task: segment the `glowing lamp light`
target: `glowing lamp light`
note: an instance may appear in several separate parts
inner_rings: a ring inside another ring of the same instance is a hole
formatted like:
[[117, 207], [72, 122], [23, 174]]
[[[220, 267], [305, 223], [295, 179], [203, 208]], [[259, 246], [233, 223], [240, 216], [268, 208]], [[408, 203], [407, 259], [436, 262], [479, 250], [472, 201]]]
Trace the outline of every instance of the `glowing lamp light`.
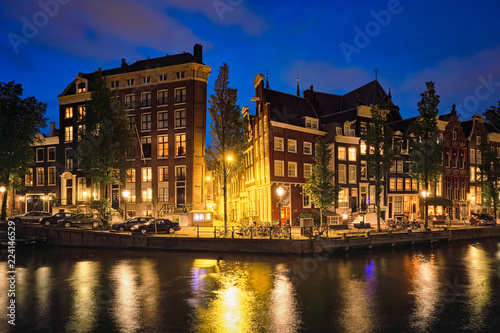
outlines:
[[128, 190], [124, 190], [122, 193], [123, 197], [126, 199], [129, 197], [130, 193], [130, 191]]
[[4, 193], [6, 189], [3, 185], [1, 188], [0, 186], [0, 193]]
[[233, 161], [233, 158], [230, 154], [227, 158], [228, 161], [231, 162]]
[[280, 187], [277, 189], [277, 193], [280, 198], [283, 194], [284, 192], [284, 191], [282, 187]]
[[348, 215], [347, 217], [347, 214], [344, 214], [342, 215], [343, 219], [347, 219]]

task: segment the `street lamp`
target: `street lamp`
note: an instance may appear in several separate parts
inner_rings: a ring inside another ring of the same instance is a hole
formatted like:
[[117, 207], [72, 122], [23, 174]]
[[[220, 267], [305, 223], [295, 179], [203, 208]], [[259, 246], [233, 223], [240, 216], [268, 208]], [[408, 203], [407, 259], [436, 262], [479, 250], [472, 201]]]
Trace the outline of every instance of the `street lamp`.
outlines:
[[128, 198], [130, 194], [130, 191], [126, 189], [122, 192], [122, 194], [124, 198], [125, 205], [124, 212], [124, 220], [128, 219], [127, 218], [127, 204]]
[[424, 190], [424, 191], [421, 192], [421, 194], [424, 199], [424, 225], [426, 229], [428, 226], [428, 213], [427, 198], [429, 194], [429, 192]]
[[282, 196], [284, 192], [283, 188], [280, 185], [277, 190], [277, 194], [279, 198], [278, 207], [278, 214], [279, 218], [278, 219], [278, 225], [281, 226], [281, 204]]

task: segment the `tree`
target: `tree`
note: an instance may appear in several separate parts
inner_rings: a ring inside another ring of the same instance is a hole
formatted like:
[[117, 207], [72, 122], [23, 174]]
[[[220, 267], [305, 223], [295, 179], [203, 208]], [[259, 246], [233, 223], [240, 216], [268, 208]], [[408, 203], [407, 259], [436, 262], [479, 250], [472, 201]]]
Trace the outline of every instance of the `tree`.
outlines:
[[[212, 121], [210, 124], [210, 135], [212, 138], [211, 144], [206, 151], [206, 158], [207, 168], [223, 174], [224, 219], [224, 223], [225, 233], [227, 233], [227, 176], [232, 167], [241, 162], [245, 144], [244, 120], [241, 113], [240, 108], [237, 104], [237, 89], [229, 88], [229, 66], [224, 62], [219, 71], [214, 88], [215, 94], [211, 94], [209, 101], [209, 114]], [[236, 163], [227, 160], [230, 155]]]
[[412, 162], [410, 169], [410, 176], [418, 181], [424, 188], [424, 224], [427, 229], [428, 226], [428, 206], [427, 199], [428, 195], [429, 183], [438, 181], [441, 174], [440, 170], [442, 162], [443, 143], [440, 139], [440, 131], [437, 124], [438, 105], [440, 101], [440, 97], [436, 94], [433, 81], [426, 82], [426, 89], [421, 95], [421, 100], [417, 103], [420, 116], [412, 125], [412, 139], [410, 143], [412, 150], [410, 154], [410, 159]]
[[494, 151], [490, 150], [490, 145], [484, 141], [481, 146], [482, 154], [481, 163], [479, 167], [480, 168], [482, 195], [483, 199], [487, 206], [493, 207], [494, 216], [497, 217], [497, 210], [499, 203], [499, 195], [498, 184], [500, 181], [500, 159]]
[[[46, 104], [39, 101], [34, 97], [22, 98], [23, 90], [21, 84], [17, 84], [14, 81], [6, 83], [0, 82], [0, 186], [4, 186], [8, 189], [13, 184], [13, 180], [23, 176], [27, 167], [31, 166], [34, 162], [32, 145], [40, 140], [36, 134], [47, 125], [44, 117], [46, 110]], [[6, 216], [7, 190], [3, 197], [0, 220], [5, 220]]]
[[492, 123], [499, 131], [500, 129], [500, 101], [499, 101], [497, 106], [491, 106], [490, 109], [486, 109], [484, 113], [483, 114], [488, 122]]
[[[79, 133], [80, 140], [77, 149], [76, 156], [79, 161], [79, 167], [87, 177], [105, 186], [105, 198], [108, 199], [108, 187], [112, 184], [124, 183], [126, 170], [133, 166], [132, 160], [137, 141], [136, 136], [129, 126], [124, 105], [118, 100], [118, 91], [110, 91], [100, 71], [95, 73], [95, 80], [92, 86], [91, 99], [86, 102], [86, 113], [81, 122], [82, 127]], [[106, 225], [108, 220], [104, 220]]]
[[326, 210], [334, 204], [340, 190], [333, 182], [335, 174], [330, 165], [330, 162], [332, 158], [332, 151], [327, 140], [324, 138], [319, 138], [316, 143], [316, 151], [315, 155], [312, 175], [306, 180], [304, 187], [305, 192], [309, 195], [314, 206], [320, 209], [320, 225], [323, 225], [323, 211]]
[[366, 146], [366, 157], [368, 173], [375, 178], [375, 186], [376, 190], [375, 197], [375, 203], [377, 211], [377, 231], [381, 230], [380, 226], [381, 208], [382, 180], [389, 171], [395, 161], [396, 154], [395, 147], [393, 144], [394, 134], [391, 128], [386, 122], [386, 118], [388, 110], [388, 106], [381, 106], [377, 104], [371, 108], [371, 123], [367, 123], [366, 131], [363, 136]]

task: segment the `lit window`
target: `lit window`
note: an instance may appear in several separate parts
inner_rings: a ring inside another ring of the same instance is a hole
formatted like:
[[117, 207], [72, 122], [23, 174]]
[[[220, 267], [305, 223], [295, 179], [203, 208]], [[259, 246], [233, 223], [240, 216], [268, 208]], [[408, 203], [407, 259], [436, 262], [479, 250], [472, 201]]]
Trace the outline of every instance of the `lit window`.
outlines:
[[338, 167], [338, 178], [339, 183], [346, 183], [346, 165], [342, 164], [339, 164]]
[[366, 142], [363, 140], [361, 140], [360, 145], [360, 153], [361, 155], [365, 155], [366, 153]]
[[349, 165], [349, 183], [356, 183], [357, 181], [356, 170], [356, 166], [354, 165]]
[[349, 148], [348, 150], [349, 156], [348, 154], [349, 160], [350, 161], [356, 161], [356, 148]]
[[304, 178], [309, 178], [312, 174], [312, 168], [313, 168], [312, 164], [304, 164]]
[[346, 147], [338, 147], [338, 159], [341, 160], [346, 160]]
[[158, 190], [158, 202], [168, 202], [169, 195], [168, 186], [168, 184], [166, 184], [167, 186], [163, 187], [159, 187]]
[[389, 188], [391, 191], [395, 191], [396, 189], [396, 179], [394, 178], [390, 178], [390, 183]]
[[275, 137], [274, 140], [274, 150], [279, 151], [284, 151], [284, 139], [279, 137]]
[[297, 151], [297, 142], [296, 140], [288, 139], [288, 152], [291, 153], [296, 153]]
[[281, 161], [275, 160], [275, 176], [284, 176], [284, 161]]
[[127, 174], [126, 178], [126, 182], [129, 183], [135, 183], [136, 181], [136, 170], [134, 169], [128, 169], [126, 173]]
[[164, 182], [168, 181], [168, 167], [158, 167], [158, 181], [160, 182]]
[[151, 182], [152, 180], [152, 168], [150, 167], [146, 167], [142, 168], [142, 181], [145, 182]]
[[73, 127], [71, 126], [65, 128], [65, 142], [69, 142], [73, 141]]
[[166, 135], [160, 135], [162, 136], [158, 136], [158, 157], [168, 157], [168, 136]]
[[411, 191], [411, 179], [409, 178], [405, 178], [405, 190], [407, 191]]
[[33, 169], [30, 168], [26, 170], [25, 179], [25, 185], [28, 186], [33, 186]]
[[295, 162], [288, 162], [288, 177], [297, 177], [297, 163]]
[[84, 82], [80, 82], [78, 85], [78, 93], [82, 93], [86, 92], [86, 83]]
[[367, 162], [365, 161], [361, 161], [360, 172], [360, 176], [362, 179], [366, 179], [367, 177]]
[[37, 186], [43, 186], [44, 184], [44, 168], [36, 168], [36, 182]]
[[86, 106], [82, 105], [81, 104], [78, 108], [78, 119], [81, 120], [85, 118], [86, 114]]
[[73, 107], [66, 107], [65, 110], [65, 118], [72, 118], [73, 116]]
[[176, 139], [176, 156], [186, 156], [186, 134], [177, 134], [175, 135]]
[[397, 191], [403, 191], [403, 178], [397, 178]]
[[48, 170], [48, 185], [51, 186], [56, 185], [56, 167], [49, 167]]

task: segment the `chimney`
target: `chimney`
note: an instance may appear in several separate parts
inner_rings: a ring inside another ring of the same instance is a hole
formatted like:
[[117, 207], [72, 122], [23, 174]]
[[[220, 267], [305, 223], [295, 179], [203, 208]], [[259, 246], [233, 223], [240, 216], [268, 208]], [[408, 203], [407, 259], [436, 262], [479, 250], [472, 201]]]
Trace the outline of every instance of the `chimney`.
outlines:
[[127, 67], [128, 65], [125, 60], [127, 59], [123, 58], [120, 60], [122, 60], [121, 67], [122, 69]]
[[55, 122], [50, 122], [49, 125], [50, 123], [50, 128], [49, 132], [48, 137], [50, 137], [54, 136], [55, 128], [56, 130], [55, 126]]
[[196, 63], [198, 63], [202, 64], [202, 45], [198, 43], [194, 45], [194, 59]]

